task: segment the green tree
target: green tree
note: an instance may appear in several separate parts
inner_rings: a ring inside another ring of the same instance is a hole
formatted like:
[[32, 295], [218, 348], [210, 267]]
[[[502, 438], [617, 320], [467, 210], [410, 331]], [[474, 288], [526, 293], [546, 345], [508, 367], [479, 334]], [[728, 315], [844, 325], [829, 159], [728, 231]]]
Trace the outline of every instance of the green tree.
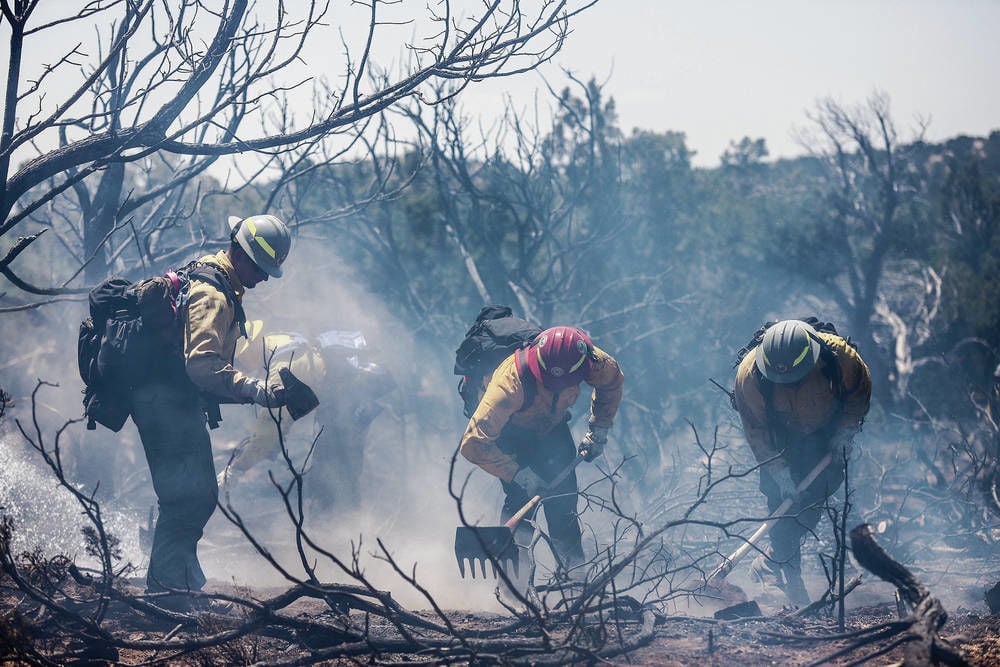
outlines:
[[962, 150], [951, 141], [952, 156], [948, 159], [946, 175], [941, 186], [939, 211], [943, 241], [937, 249], [937, 260], [943, 267], [943, 289], [947, 297], [951, 333], [946, 340], [954, 343], [968, 336], [980, 337], [994, 350], [1000, 352], [1000, 304], [995, 297], [1000, 291], [1000, 191], [995, 174], [988, 171], [988, 159], [1000, 155], [1000, 132], [996, 132], [980, 146], [969, 146]]

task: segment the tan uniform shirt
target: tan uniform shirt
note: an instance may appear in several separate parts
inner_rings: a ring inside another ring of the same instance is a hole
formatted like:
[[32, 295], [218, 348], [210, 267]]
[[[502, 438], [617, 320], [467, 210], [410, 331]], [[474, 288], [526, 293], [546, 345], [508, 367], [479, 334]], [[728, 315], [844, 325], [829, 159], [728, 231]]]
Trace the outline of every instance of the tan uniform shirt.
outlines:
[[[219, 399], [234, 402], [248, 402], [249, 385], [256, 381], [233, 368], [232, 363], [236, 346], [242, 332], [239, 326], [235, 307], [229, 303], [225, 294], [209, 283], [193, 279], [190, 283], [186, 317], [184, 325], [184, 352], [187, 375], [197, 387]], [[235, 269], [224, 250], [212, 255], [202, 257], [197, 261], [221, 267], [228, 277], [237, 299], [241, 301], [245, 290], [237, 275]]]
[[755, 353], [747, 354], [737, 369], [734, 391], [736, 408], [741, 418], [745, 435], [758, 462], [771, 459], [787, 446], [795, 443], [772, 443], [772, 427], [788, 434], [810, 435], [829, 427], [833, 430], [858, 429], [869, 409], [871, 393], [871, 378], [869, 370], [857, 352], [841, 336], [820, 332], [818, 334], [835, 353], [843, 385], [843, 404], [837, 399], [837, 388], [833, 387], [822, 368], [826, 362], [822, 356], [816, 366], [801, 382], [789, 385], [774, 383], [771, 395], [771, 413], [778, 423], [769, 425], [767, 408], [755, 369]]
[[[576, 401], [580, 394], [580, 385], [572, 386], [556, 394], [532, 378], [537, 394], [529, 406], [524, 407], [525, 389], [517, 370], [516, 355], [511, 355], [500, 364], [494, 373], [461, 441], [460, 451], [465, 458], [497, 477], [510, 481], [519, 468], [515, 460], [498, 448], [496, 442], [504, 427], [509, 423], [543, 435], [563, 421], [565, 413]], [[624, 377], [615, 359], [595, 346], [594, 351], [596, 357], [584, 381], [593, 388], [589, 422], [591, 426], [610, 428], [622, 397]]]

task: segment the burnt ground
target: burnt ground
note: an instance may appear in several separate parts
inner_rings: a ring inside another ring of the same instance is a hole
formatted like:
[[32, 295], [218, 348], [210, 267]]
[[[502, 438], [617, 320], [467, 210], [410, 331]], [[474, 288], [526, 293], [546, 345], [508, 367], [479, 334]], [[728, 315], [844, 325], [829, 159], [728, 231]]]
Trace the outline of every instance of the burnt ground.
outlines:
[[[837, 633], [837, 622], [832, 619], [797, 619], [772, 617], [710, 624], [693, 620], [671, 619], [659, 630], [653, 643], [632, 653], [628, 661], [632, 665], [745, 665], [808, 665], [851, 645], [851, 641], [822, 638]], [[1000, 665], [1000, 617], [967, 613], [952, 616], [941, 636], [963, 649], [969, 662], [976, 665]], [[897, 619], [895, 604], [851, 610], [846, 620], [846, 631], [862, 630]], [[838, 665], [849, 664], [885, 645], [885, 641], [873, 643], [824, 664]], [[901, 662], [903, 654], [899, 648], [866, 664], [891, 664]], [[812, 640], [794, 640], [790, 637], [808, 637]]]
[[[446, 600], [445, 612], [457, 635], [489, 637], [495, 641], [476, 664], [535, 660], [541, 664], [594, 663], [646, 665], [808, 665], [851, 646], [851, 639], [836, 639], [837, 621], [827, 614], [800, 619], [760, 596], [734, 571], [732, 578], [762, 605], [765, 617], [731, 621], [716, 621], [708, 609], [659, 604], [645, 636], [639, 613], [623, 614], [618, 636], [606, 619], [584, 617], [571, 644], [577, 650], [570, 656], [537, 653], [538, 632], [516, 624], [512, 614], [454, 609], [467, 601]], [[253, 615], [236, 607], [223, 614], [196, 614], [180, 618], [115, 601], [99, 626], [118, 646], [116, 664], [314, 664], [321, 655], [325, 664], [469, 663], [466, 651], [460, 659], [448, 659], [448, 650], [439, 647], [450, 640], [429, 630], [415, 633], [411, 642], [392, 642], [399, 637], [398, 627], [381, 615], [356, 608], [349, 613], [350, 624], [372, 638], [371, 646], [337, 644], [329, 629], [344, 621], [319, 599], [304, 598], [278, 609], [286, 623], [261, 623], [240, 629]], [[903, 539], [910, 533], [884, 534], [885, 547], [905, 564], [942, 604], [950, 615], [939, 636], [963, 650], [970, 665], [1000, 665], [1000, 616], [989, 614], [982, 600], [983, 592], [1000, 578], [1000, 534], [987, 541], [969, 541], [967, 533], [939, 523], [918, 526], [921, 539]], [[78, 626], [52, 613], [40, 611], [39, 603], [0, 577], [0, 665], [10, 656], [10, 644], [17, 643], [36, 659], [63, 665], [81, 654]], [[847, 632], [874, 628], [899, 618], [892, 587], [871, 577], [848, 598]], [[208, 533], [225, 567], [216, 569], [216, 577], [236, 569], [234, 554], [247, 546], [215, 526]], [[285, 591], [264, 586], [264, 580], [246, 574], [241, 590], [215, 580], [212, 591], [244, 598], [262, 599]], [[817, 551], [830, 551], [829, 545], [810, 540], [808, 559], [810, 592], [816, 597], [823, 580], [815, 559]], [[889, 644], [882, 638], [825, 664], [849, 665]], [[407, 609], [416, 609], [406, 627], [419, 618], [441, 626], [441, 617], [423, 604], [407, 603]], [[864, 664], [899, 664], [903, 655], [901, 647]], [[551, 630], [554, 646], [562, 645], [571, 626], [567, 622]], [[426, 636], [440, 643], [432, 652], [417, 650]], [[62, 582], [74, 599], [85, 600], [93, 595], [73, 590], [72, 582]], [[601, 650], [623, 642], [627, 648], [605, 656]], [[140, 586], [122, 589], [132, 597], [141, 593]], [[104, 656], [112, 655], [97, 644], [90, 650]], [[196, 646], [207, 637], [215, 637], [211, 646]], [[601, 657], [586, 659], [588, 648]], [[456, 569], [448, 553], [447, 570]], [[371, 534], [393, 533], [383, 527]], [[756, 499], [752, 489], [744, 496]]]
[[[553, 646], [573, 645], [575, 653], [539, 652], [539, 633], [530, 622], [519, 623], [514, 614], [453, 609], [453, 598], [444, 611], [457, 636], [484, 638], [491, 643], [475, 664], [518, 663], [556, 664], [687, 665], [810, 665], [851, 647], [856, 638], [837, 638], [837, 618], [829, 608], [806, 618], [782, 607], [782, 599], [748, 583], [744, 567], [736, 570], [729, 579], [760, 605], [763, 617], [718, 621], [712, 613], [724, 606], [720, 601], [674, 599], [671, 603], [655, 605], [643, 620], [639, 604], [621, 609], [616, 627], [606, 615], [584, 615], [575, 629], [565, 620], [549, 628]], [[330, 629], [343, 628], [346, 619], [322, 600], [310, 596], [272, 606], [281, 622], [262, 622], [250, 609], [236, 605], [226, 610], [176, 616], [133, 603], [142, 593], [141, 578], [121, 582], [117, 596], [100, 625], [119, 647], [113, 664], [372, 664], [470, 664], [467, 651], [452, 660], [446, 647], [460, 643], [433, 629], [419, 627], [421, 620], [442, 627], [442, 618], [427, 605], [407, 604], [393, 621], [387, 619], [385, 604], [374, 604], [366, 615], [363, 604], [352, 604], [348, 617], [353, 630], [371, 639], [370, 645], [337, 637]], [[963, 651], [969, 665], [1000, 665], [1000, 614], [990, 614], [982, 598], [986, 589], [997, 581], [997, 559], [993, 546], [912, 548], [907, 566], [949, 613], [939, 637]], [[40, 611], [40, 606], [7, 578], [0, 578], [0, 665], [11, 656], [9, 643], [16, 643], [57, 664], [67, 664], [69, 653], [78, 658], [82, 650], [77, 626], [56, 614]], [[900, 619], [893, 587], [865, 573], [863, 583], [848, 596], [845, 633], [869, 630]], [[275, 600], [289, 588], [242, 583], [239, 587], [213, 579], [206, 591], [245, 600]], [[866, 644], [822, 664], [851, 665], [889, 645], [889, 639], [869, 639]], [[93, 599], [93, 591], [83, 590], [71, 578], [51, 567], [47, 574], [59, 581], [57, 588], [76, 601]], [[903, 646], [862, 663], [878, 665], [900, 664]], [[823, 577], [812, 563], [807, 583], [815, 599]], [[98, 642], [88, 652], [111, 659], [114, 655]], [[410, 641], [400, 641], [400, 624], [413, 633]], [[194, 644], [206, 638], [215, 638], [208, 647]], [[356, 596], [355, 601], [373, 603], [371, 596]], [[85, 615], [92, 607], [84, 604], [75, 606]], [[420, 652], [420, 643], [436, 645]], [[39, 575], [39, 568], [21, 568]], [[36, 580], [44, 593], [49, 587]]]
[[[249, 614], [231, 608], [221, 613], [191, 613], [185, 622], [139, 611], [119, 601], [112, 604], [102, 625], [105, 631], [126, 643], [163, 642], [163, 649], [120, 648], [112, 664], [297, 664], [315, 663], [318, 656], [325, 656], [318, 664], [401, 663], [431, 659], [413, 644], [411, 651], [404, 644], [378, 654], [352, 643], [345, 646], [351, 655], [337, 657], [339, 648], [324, 631], [310, 634], [302, 624], [312, 620], [329, 628], [345, 621], [320, 600], [302, 599], [281, 609], [280, 613], [301, 623], [296, 631], [265, 625], [219, 645], [195, 650], [178, 650], [185, 641], [224, 633], [246, 621]], [[772, 613], [764, 606], [766, 616], [732, 621], [657, 614], [652, 638], [640, 645], [604, 659], [556, 659], [556, 664], [614, 664], [667, 667], [674, 665], [809, 665], [850, 645], [852, 640], [830, 638], [838, 632], [836, 619], [828, 615], [797, 619], [789, 609]], [[62, 665], [67, 651], [79, 653], [81, 644], [59, 618], [38, 613], [36, 606], [17, 595], [7, 579], [3, 582], [4, 640], [28, 641], [39, 653]], [[971, 665], [1000, 665], [1000, 616], [964, 609], [951, 613], [940, 636], [961, 650]], [[468, 636], [510, 626], [513, 616], [499, 613], [450, 611], [448, 616], [458, 633]], [[846, 619], [847, 633], [871, 628], [899, 619], [895, 602], [850, 609]], [[525, 629], [516, 629], [499, 639], [510, 651], [488, 651], [476, 665], [526, 657], [515, 650], [519, 642], [538, 636]], [[349, 613], [352, 624], [376, 638], [396, 635], [392, 624], [384, 618], [354, 609]], [[600, 648], [602, 640], [614, 644], [614, 638], [601, 634], [601, 618], [586, 618], [589, 628], [573, 642], [574, 646]], [[878, 640], [822, 664], [847, 665], [887, 645]], [[256, 592], [213, 586], [211, 592], [259, 599], [281, 593], [279, 589]], [[901, 647], [863, 664], [898, 664], [903, 656]], [[620, 625], [627, 644], [639, 635], [639, 617]], [[431, 611], [418, 611], [414, 616], [440, 624], [440, 616]], [[8, 634], [18, 626], [35, 626], [29, 637]], [[557, 645], [566, 628], [557, 628], [552, 637]], [[138, 595], [141, 589], [127, 585], [121, 591]], [[114, 657], [97, 646], [91, 655]], [[19, 618], [9, 613], [15, 606], [23, 613]], [[463, 658], [446, 664], [470, 664]], [[417, 630], [414, 636], [432, 636]]]

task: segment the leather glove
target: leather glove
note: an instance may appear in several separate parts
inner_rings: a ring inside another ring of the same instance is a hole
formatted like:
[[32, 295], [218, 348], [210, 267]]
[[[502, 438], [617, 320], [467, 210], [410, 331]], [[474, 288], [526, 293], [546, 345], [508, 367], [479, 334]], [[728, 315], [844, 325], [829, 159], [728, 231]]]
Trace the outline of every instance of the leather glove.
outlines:
[[263, 407], [279, 408], [285, 405], [284, 388], [280, 385], [272, 385], [268, 386], [264, 380], [257, 380], [247, 384], [248, 390], [247, 398], [252, 402]]
[[796, 483], [792, 480], [789, 469], [783, 466], [776, 470], [770, 471], [773, 479], [779, 489], [782, 499], [794, 498], [797, 494]]
[[528, 467], [523, 467], [513, 477], [512, 482], [522, 488], [529, 497], [534, 497], [547, 488], [547, 483], [538, 475]]
[[584, 460], [590, 462], [602, 455], [607, 439], [608, 429], [606, 428], [591, 426], [586, 434], [578, 446], [578, 453], [585, 454]]
[[282, 395], [283, 403], [291, 417], [296, 420], [306, 415], [319, 405], [319, 401], [313, 390], [306, 384], [296, 377], [288, 367], [283, 367], [278, 370], [282, 382], [283, 390]]

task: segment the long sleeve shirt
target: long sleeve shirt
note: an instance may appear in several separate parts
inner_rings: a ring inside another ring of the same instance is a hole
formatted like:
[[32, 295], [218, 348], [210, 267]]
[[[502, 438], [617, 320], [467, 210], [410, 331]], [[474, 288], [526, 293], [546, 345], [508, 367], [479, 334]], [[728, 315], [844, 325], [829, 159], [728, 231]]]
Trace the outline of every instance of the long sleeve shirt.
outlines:
[[[577, 400], [580, 394], [580, 385], [574, 385], [556, 394], [532, 377], [527, 381], [535, 384], [536, 393], [530, 405], [525, 406], [526, 391], [517, 367], [516, 355], [511, 355], [500, 364], [494, 373], [476, 410], [470, 419], [460, 445], [462, 456], [495, 476], [509, 482], [519, 469], [517, 462], [497, 446], [497, 440], [508, 423], [541, 435], [546, 433], [563, 421], [565, 413]], [[595, 346], [594, 351], [595, 358], [584, 380], [592, 389], [589, 423], [592, 427], [610, 428], [622, 398], [624, 376], [615, 359]]]

